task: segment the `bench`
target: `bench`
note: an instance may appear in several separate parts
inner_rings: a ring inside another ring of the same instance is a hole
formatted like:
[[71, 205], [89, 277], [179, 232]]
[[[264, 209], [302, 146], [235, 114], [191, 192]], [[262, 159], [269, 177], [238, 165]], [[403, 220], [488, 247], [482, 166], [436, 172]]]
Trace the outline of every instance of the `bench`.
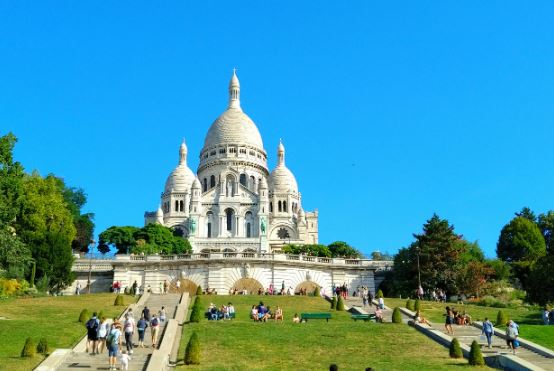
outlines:
[[371, 320], [374, 321], [376, 320], [375, 314], [352, 314], [351, 317], [354, 321], [360, 320], [367, 321]]
[[306, 321], [307, 323], [308, 319], [324, 319], [328, 322], [331, 317], [331, 313], [301, 313], [301, 320]]

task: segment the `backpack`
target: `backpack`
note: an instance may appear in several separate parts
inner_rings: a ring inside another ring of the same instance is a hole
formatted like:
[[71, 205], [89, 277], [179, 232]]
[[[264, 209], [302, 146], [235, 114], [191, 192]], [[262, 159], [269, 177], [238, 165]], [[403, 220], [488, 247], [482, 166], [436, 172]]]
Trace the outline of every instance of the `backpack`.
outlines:
[[111, 330], [106, 339], [106, 344], [110, 345], [110, 346], [115, 344], [116, 340], [116, 330]]
[[89, 330], [96, 330], [97, 332], [98, 327], [98, 323], [96, 319], [92, 318], [86, 323], [86, 328]]
[[152, 319], [151, 325], [154, 327], [154, 326], [158, 326], [158, 320], [159, 319], [156, 318]]

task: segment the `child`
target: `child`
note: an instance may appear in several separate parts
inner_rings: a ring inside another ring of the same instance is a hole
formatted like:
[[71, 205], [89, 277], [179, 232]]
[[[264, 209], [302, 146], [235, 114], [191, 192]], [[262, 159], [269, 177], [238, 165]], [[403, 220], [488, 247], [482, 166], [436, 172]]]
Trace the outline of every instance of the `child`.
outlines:
[[122, 366], [122, 370], [127, 371], [128, 369], [129, 362], [131, 358], [124, 349], [122, 351], [120, 354], [120, 361]]

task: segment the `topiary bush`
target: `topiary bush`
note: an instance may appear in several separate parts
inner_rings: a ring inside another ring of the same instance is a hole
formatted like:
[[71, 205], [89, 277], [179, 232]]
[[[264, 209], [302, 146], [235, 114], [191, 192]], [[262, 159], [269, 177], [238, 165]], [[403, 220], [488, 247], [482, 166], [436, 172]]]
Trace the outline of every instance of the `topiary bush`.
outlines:
[[450, 344], [449, 351], [450, 358], [461, 358], [463, 357], [463, 353], [459, 342], [457, 338], [453, 338]]
[[499, 310], [497, 316], [496, 325], [498, 326], [502, 325], [506, 325], [508, 319], [502, 310]]
[[316, 287], [313, 294], [314, 296], [315, 297], [319, 297], [320, 295], [320, 290], [319, 286], [316, 286]]
[[341, 296], [339, 296], [338, 299], [336, 306], [336, 310], [339, 311], [343, 311], [345, 310], [345, 306], [343, 297]]
[[421, 310], [421, 303], [419, 299], [416, 299], [414, 303], [414, 311], [416, 311], [416, 312]]
[[46, 338], [44, 337], [42, 337], [37, 344], [36, 348], [36, 352], [40, 354], [48, 354], [50, 351], [48, 343]]
[[392, 319], [392, 323], [402, 323], [402, 316], [399, 307], [395, 307], [393, 311]]
[[199, 297], [197, 297], [195, 301], [195, 304], [193, 305], [190, 317], [190, 322], [195, 323], [199, 323], [202, 318], [203, 314], [203, 310], [201, 302]]
[[28, 337], [23, 348], [21, 353], [21, 357], [34, 357], [36, 354], [36, 347], [34, 341], [29, 337]]
[[87, 309], [83, 309], [80, 314], [79, 317], [78, 322], [80, 322], [84, 324], [89, 319], [90, 315], [88, 310]]
[[413, 300], [409, 299], [408, 299], [406, 303], [406, 308], [409, 310], [413, 311], [414, 309]]
[[470, 365], [483, 365], [485, 364], [481, 349], [479, 345], [475, 339], [471, 344], [471, 348], [468, 360]]
[[114, 306], [123, 306], [124, 304], [124, 300], [123, 295], [119, 294], [115, 297]]
[[334, 294], [331, 300], [331, 309], [336, 309], [337, 303], [337, 298]]
[[383, 298], [384, 298], [384, 297], [383, 293], [381, 289], [380, 288], [377, 292], [376, 296], [375, 297], [376, 299]]
[[202, 289], [203, 288], [199, 285], [196, 290], [196, 296], [201, 296], [203, 294]]
[[196, 365], [200, 364], [200, 345], [198, 336], [195, 330], [190, 338], [185, 350], [185, 355], [184, 360], [186, 365], [196, 364]]

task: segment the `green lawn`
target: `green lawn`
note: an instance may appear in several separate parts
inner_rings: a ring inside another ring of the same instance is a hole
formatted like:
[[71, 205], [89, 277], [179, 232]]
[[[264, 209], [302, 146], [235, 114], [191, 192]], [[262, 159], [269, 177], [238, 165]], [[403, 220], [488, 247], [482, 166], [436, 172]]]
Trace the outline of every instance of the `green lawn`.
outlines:
[[[25, 370], [31, 370], [42, 361], [43, 356], [37, 356], [31, 359], [19, 357], [24, 344], [27, 337], [32, 337], [36, 342], [41, 337], [46, 337], [52, 350], [56, 348], [70, 348], [77, 343], [86, 332], [84, 325], [78, 322], [78, 318], [82, 309], [87, 308], [90, 312], [103, 310], [105, 316], [116, 316], [125, 308], [114, 306], [115, 294], [105, 294], [97, 294], [74, 296], [11, 299], [0, 301], [0, 316], [7, 318], [0, 321], [0, 368], [12, 371]], [[134, 302], [134, 298], [130, 296], [125, 296], [126, 304]]]
[[[307, 323], [293, 324], [291, 320], [294, 313], [329, 311], [329, 304], [322, 299], [309, 297], [227, 296], [203, 296], [202, 300], [205, 307], [211, 301], [218, 306], [231, 300], [236, 307], [237, 318], [231, 321], [211, 321], [203, 320], [197, 324], [185, 324], [180, 351], [181, 361], [188, 339], [193, 331], [197, 331], [201, 342], [201, 366], [186, 366], [181, 363], [180, 370], [243, 370], [247, 369], [264, 370], [326, 370], [331, 363], [336, 363], [340, 370], [363, 370], [367, 367], [372, 367], [376, 370], [457, 370], [467, 367], [467, 360], [453, 360], [448, 357], [448, 350], [432, 341], [412, 328], [402, 324], [378, 324], [359, 321], [354, 323], [347, 312], [333, 312], [333, 318], [328, 323], [323, 320], [312, 320]], [[251, 306], [261, 301], [270, 306], [281, 305], [285, 315], [285, 323], [255, 323], [248, 318]]]
[[[499, 310], [503, 311], [509, 319], [512, 319], [520, 325], [520, 334], [523, 338], [554, 350], [554, 326], [546, 326], [542, 325], [541, 314], [540, 310], [531, 310], [525, 307], [513, 308], [498, 308], [486, 307], [469, 304], [464, 305], [453, 303], [439, 303], [426, 301], [422, 301], [422, 312], [425, 317], [432, 322], [443, 324], [445, 319], [444, 315], [446, 306], [454, 307], [458, 310], [465, 311], [475, 320], [482, 321], [486, 316], [494, 323], [496, 322], [497, 314]], [[396, 306], [405, 307], [406, 299], [386, 298], [384, 303], [391, 308]]]

